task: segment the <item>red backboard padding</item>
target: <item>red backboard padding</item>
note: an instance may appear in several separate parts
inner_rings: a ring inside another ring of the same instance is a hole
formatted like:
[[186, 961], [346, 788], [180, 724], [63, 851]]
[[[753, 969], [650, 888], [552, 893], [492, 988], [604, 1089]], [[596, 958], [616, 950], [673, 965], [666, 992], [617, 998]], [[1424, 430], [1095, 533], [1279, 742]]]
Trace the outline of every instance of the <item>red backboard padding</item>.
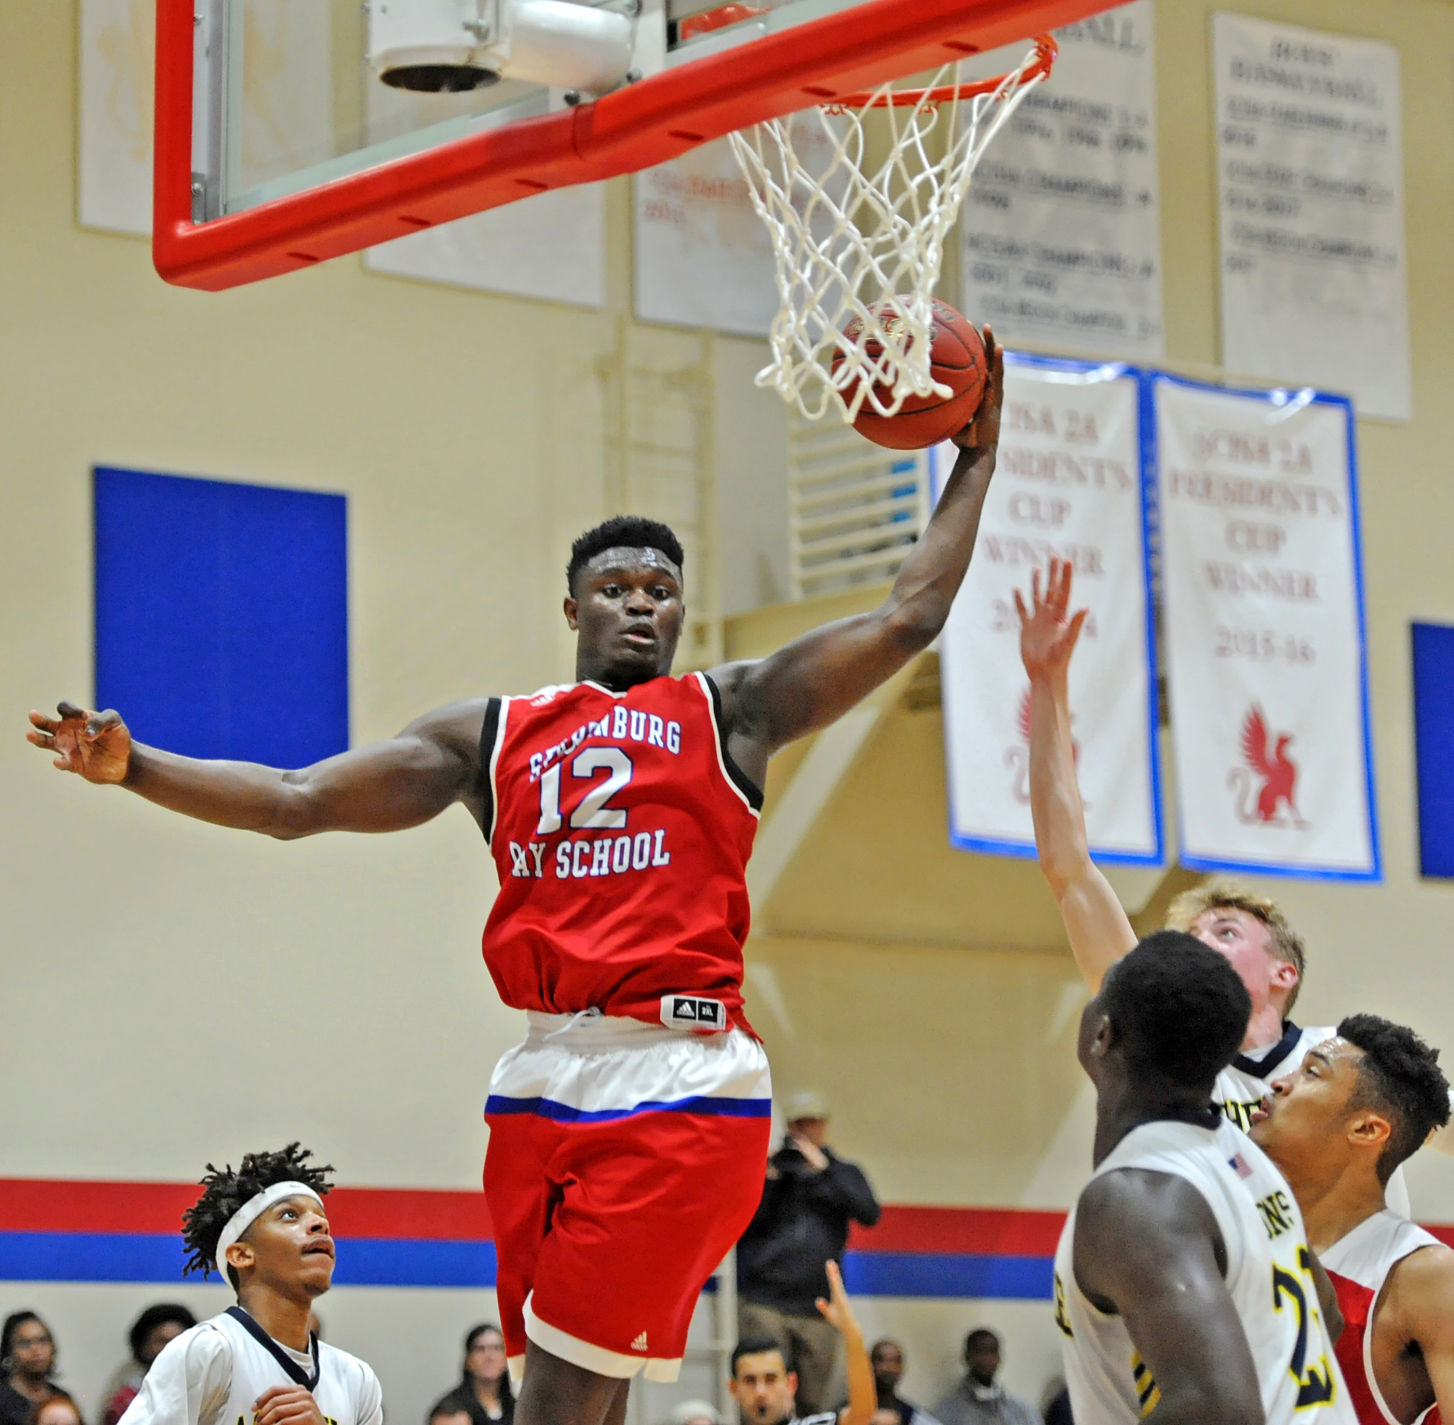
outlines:
[[644, 169], [745, 125], [942, 64], [958, 56], [1009, 44], [1108, 8], [1108, 0], [872, 0], [773, 35], [648, 76], [594, 102], [468, 137], [201, 225], [191, 222], [194, 0], [157, 0], [156, 147], [153, 254], [157, 271], [171, 283], [216, 291], [282, 274], [539, 192]]

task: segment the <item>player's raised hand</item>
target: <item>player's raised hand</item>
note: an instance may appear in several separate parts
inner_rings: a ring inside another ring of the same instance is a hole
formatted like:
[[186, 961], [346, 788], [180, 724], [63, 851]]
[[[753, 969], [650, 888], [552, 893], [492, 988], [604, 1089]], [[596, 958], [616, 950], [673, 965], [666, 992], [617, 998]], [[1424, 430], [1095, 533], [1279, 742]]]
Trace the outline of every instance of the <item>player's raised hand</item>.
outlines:
[[825, 1265], [830, 1288], [829, 1299], [818, 1298], [815, 1304], [821, 1315], [842, 1335], [849, 1338], [856, 1338], [861, 1332], [843, 1284], [841, 1272], [837, 1261], [829, 1260]]
[[1004, 366], [1003, 349], [998, 346], [991, 325], [985, 324], [982, 334], [986, 357], [987, 373], [984, 393], [974, 416], [966, 426], [950, 438], [957, 446], [969, 453], [993, 452], [998, 444], [1004, 384]]
[[1052, 558], [1045, 579], [1045, 587], [1042, 595], [1040, 570], [1032, 574], [1031, 604], [1027, 607], [1020, 590], [1013, 591], [1021, 626], [1021, 657], [1027, 672], [1032, 679], [1065, 673], [1088, 612], [1085, 608], [1069, 614], [1073, 567], [1070, 561]]
[[274, 1386], [259, 1396], [255, 1406], [254, 1425], [326, 1425], [326, 1421], [311, 1391], [301, 1385]]
[[52, 753], [54, 764], [59, 770], [72, 772], [91, 782], [101, 784], [123, 782], [129, 769], [131, 737], [119, 714], [112, 710], [93, 712], [63, 700], [57, 706], [57, 717], [50, 717], [33, 709], [28, 716], [32, 725], [26, 739], [34, 745]]

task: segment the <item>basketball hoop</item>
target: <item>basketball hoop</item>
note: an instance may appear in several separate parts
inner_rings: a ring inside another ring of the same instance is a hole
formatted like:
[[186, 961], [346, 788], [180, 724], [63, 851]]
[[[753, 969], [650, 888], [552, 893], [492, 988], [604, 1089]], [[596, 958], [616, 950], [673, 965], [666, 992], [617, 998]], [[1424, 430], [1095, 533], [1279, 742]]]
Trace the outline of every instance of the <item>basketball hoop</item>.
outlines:
[[[729, 136], [756, 207], [772, 238], [781, 308], [768, 333], [773, 359], [755, 378], [758, 385], [775, 389], [808, 419], [819, 419], [832, 406], [850, 423], [866, 402], [878, 415], [894, 415], [911, 396], [948, 395], [929, 375], [931, 300], [942, 267], [944, 250], [980, 157], [1023, 98], [1050, 73], [1057, 49], [1053, 39], [1041, 35], [1017, 69], [991, 80], [959, 82], [956, 64], [943, 66], [924, 88], [896, 89], [893, 84], [836, 99], [802, 115], [770, 120]], [[888, 154], [869, 171], [865, 163], [871, 147], [888, 140]], [[867, 113], [878, 113], [885, 133], [865, 133]]]

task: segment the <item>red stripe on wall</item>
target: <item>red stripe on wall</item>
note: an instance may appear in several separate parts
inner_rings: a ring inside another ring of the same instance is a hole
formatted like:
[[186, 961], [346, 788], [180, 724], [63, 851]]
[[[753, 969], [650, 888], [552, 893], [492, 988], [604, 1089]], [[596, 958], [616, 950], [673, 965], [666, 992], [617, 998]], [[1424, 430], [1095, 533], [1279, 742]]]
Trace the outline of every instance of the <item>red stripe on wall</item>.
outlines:
[[[180, 1233], [182, 1213], [198, 1199], [199, 1187], [188, 1184], [62, 1180], [0, 1179], [0, 1231], [92, 1232], [162, 1234]], [[341, 1236], [438, 1240], [490, 1240], [494, 1233], [481, 1191], [358, 1188], [340, 1188], [328, 1194], [327, 1204], [333, 1229]]]
[[1066, 1214], [1062, 1212], [1030, 1210], [886, 1205], [879, 1223], [870, 1229], [854, 1226], [849, 1245], [855, 1250], [980, 1255], [1053, 1256]]
[[[179, 1234], [183, 1212], [196, 1201], [199, 1189], [192, 1184], [0, 1178], [0, 1232], [67, 1232], [145, 1234]], [[874, 1229], [853, 1228], [849, 1246], [856, 1251], [983, 1256], [1052, 1257], [1066, 1214], [1057, 1211], [996, 1208], [888, 1205]], [[331, 1191], [326, 1201], [334, 1230], [343, 1238], [489, 1241], [494, 1235], [482, 1192], [470, 1190], [402, 1189], [349, 1187]], [[1454, 1247], [1454, 1225], [1425, 1224], [1432, 1234]]]

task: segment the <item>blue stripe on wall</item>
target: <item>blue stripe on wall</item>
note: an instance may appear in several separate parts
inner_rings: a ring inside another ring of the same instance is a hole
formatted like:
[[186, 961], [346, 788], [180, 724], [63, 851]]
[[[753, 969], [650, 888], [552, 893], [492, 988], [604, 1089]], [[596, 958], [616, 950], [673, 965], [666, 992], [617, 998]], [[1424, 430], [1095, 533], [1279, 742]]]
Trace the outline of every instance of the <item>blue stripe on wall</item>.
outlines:
[[1454, 715], [1454, 627], [1416, 623], [1412, 624], [1412, 644], [1420, 854], [1421, 873], [1427, 877], [1454, 878]]
[[[0, 1280], [179, 1283], [182, 1279], [185, 1253], [176, 1234], [0, 1232]], [[492, 1287], [496, 1279], [496, 1256], [493, 1242], [471, 1241], [460, 1242], [401, 1239], [360, 1239], [342, 1244], [334, 1281], [337, 1286]]]
[[870, 1296], [966, 1298], [1051, 1299], [1053, 1295], [1053, 1262], [1049, 1258], [911, 1253], [864, 1253], [846, 1253], [844, 1267], [845, 1285], [850, 1294]]
[[[1051, 1299], [1053, 1264], [1045, 1258], [917, 1253], [849, 1252], [845, 1259], [845, 1281], [850, 1293], [866, 1296], [961, 1298]], [[175, 1234], [0, 1232], [0, 1280], [178, 1283], [182, 1280], [183, 1250]], [[488, 1288], [496, 1282], [496, 1256], [493, 1242], [373, 1238], [341, 1243], [335, 1285], [452, 1288]]]
[[348, 744], [346, 500], [338, 495], [97, 467], [94, 476], [96, 702], [99, 707], [117, 707], [138, 738], [192, 756], [241, 758], [292, 768], [344, 750]]
[[0, 1232], [0, 1278], [18, 1280], [156, 1282], [175, 1283], [181, 1281], [185, 1254], [177, 1234], [99, 1234], [32, 1232]]

